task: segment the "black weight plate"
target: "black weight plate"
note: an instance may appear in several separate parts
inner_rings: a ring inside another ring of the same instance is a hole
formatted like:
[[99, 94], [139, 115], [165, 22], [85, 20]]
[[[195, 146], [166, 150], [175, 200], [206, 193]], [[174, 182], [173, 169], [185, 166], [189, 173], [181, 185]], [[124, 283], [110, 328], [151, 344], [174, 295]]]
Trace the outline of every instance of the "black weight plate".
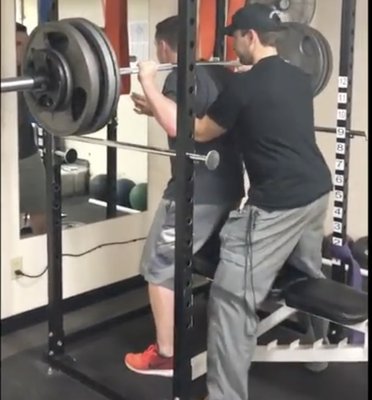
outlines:
[[327, 53], [326, 53], [324, 45], [320, 36], [319, 36], [317, 31], [313, 31], [315, 39], [319, 42], [318, 43], [323, 55], [324, 61], [324, 65], [321, 75], [320, 73], [319, 86], [317, 91], [314, 95], [316, 96], [323, 90], [324, 86], [324, 82], [326, 78], [327, 71], [328, 65]]
[[88, 129], [89, 133], [96, 132], [105, 126], [111, 118], [115, 112], [117, 107], [120, 95], [120, 73], [116, 56], [112, 47], [106, 36], [99, 27], [90, 21], [82, 18], [74, 18], [64, 20], [80, 31], [91, 46], [92, 50], [96, 54], [100, 64], [100, 72], [99, 77], [101, 90], [96, 114], [91, 125]]
[[283, 31], [281, 37], [278, 42], [278, 52], [281, 57], [300, 68], [311, 76], [313, 90], [316, 97], [322, 85], [322, 76], [325, 66], [325, 57], [318, 39], [314, 33], [314, 29], [306, 25], [292, 22], [290, 23], [285, 23], [287, 29]]
[[354, 257], [361, 267], [365, 269], [368, 269], [368, 235], [357, 240], [356, 240], [351, 249]]
[[278, 14], [282, 22], [296, 22], [305, 24], [309, 24], [312, 20], [314, 16], [316, 7], [316, 0], [253, 0], [246, 0], [245, 5], [257, 3], [266, 5], [278, 11]]
[[51, 22], [38, 26], [32, 33], [25, 53], [23, 74], [28, 75], [33, 68], [33, 56], [34, 50], [46, 50], [52, 48], [61, 54], [68, 64], [72, 79], [72, 90], [71, 101], [66, 108], [59, 110], [50, 110], [37, 103], [31, 93], [23, 92], [31, 114], [39, 125], [48, 132], [57, 136], [81, 135], [94, 117], [97, 107], [100, 89], [97, 77], [99, 73], [99, 66], [95, 56], [86, 40], [80, 32], [69, 24], [64, 24], [60, 22]]
[[325, 89], [328, 84], [332, 74], [333, 68], [333, 56], [331, 47], [328, 41], [322, 33], [317, 30], [314, 29], [314, 33], [318, 39], [323, 51], [325, 62], [325, 67], [323, 73], [323, 75], [321, 81], [321, 86], [318, 94]]

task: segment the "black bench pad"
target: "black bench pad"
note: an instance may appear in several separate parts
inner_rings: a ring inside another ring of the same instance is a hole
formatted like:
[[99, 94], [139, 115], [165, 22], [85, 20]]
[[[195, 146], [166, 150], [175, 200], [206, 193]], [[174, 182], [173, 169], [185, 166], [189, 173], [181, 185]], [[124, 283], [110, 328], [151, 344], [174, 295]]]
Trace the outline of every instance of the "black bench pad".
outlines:
[[329, 279], [320, 279], [309, 278], [300, 280], [288, 286], [282, 293], [287, 306], [318, 316], [328, 319], [340, 324], [351, 325], [363, 322], [368, 319], [368, 297], [367, 293], [358, 291], [348, 286]]
[[[278, 276], [273, 286], [270, 297], [284, 299], [288, 306], [344, 325], [351, 325], [363, 322], [368, 319], [368, 293], [358, 291], [348, 286], [329, 279], [318, 279], [310, 278], [298, 270], [290, 266], [286, 265]], [[198, 274], [213, 280], [218, 261], [214, 258], [212, 262], [210, 253], [206, 258], [204, 254], [197, 254], [194, 258], [194, 272]]]

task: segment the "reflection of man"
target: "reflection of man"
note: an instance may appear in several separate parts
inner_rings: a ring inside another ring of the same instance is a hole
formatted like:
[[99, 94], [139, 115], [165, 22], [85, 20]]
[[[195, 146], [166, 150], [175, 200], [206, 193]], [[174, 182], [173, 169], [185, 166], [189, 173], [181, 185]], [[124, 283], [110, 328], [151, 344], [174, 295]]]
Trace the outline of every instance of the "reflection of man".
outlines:
[[[30, 218], [30, 224], [33, 234], [40, 234], [45, 233], [46, 229], [45, 204], [46, 200], [45, 185], [45, 170], [35, 142], [35, 137], [29, 113], [22, 93], [18, 93], [18, 123], [19, 169], [20, 191], [20, 212], [24, 214], [28, 214]], [[21, 71], [21, 65], [24, 52], [28, 39], [27, 28], [23, 25], [16, 22], [16, 44], [17, 66], [17, 74], [19, 75]]]
[[[171, 178], [161, 200], [146, 242], [141, 265], [141, 271], [149, 285], [149, 293], [156, 331], [156, 343], [148, 347], [144, 352], [126, 354], [125, 361], [127, 367], [135, 372], [147, 375], [172, 376], [173, 371], [174, 277], [175, 236], [175, 170], [174, 160], [171, 160]], [[194, 193], [194, 222], [193, 251], [197, 252], [226, 219], [230, 210], [234, 208], [243, 196], [243, 188], [242, 165], [234, 146], [229, 139], [221, 138], [209, 143], [197, 144], [195, 148], [197, 152], [204, 154], [213, 149], [218, 150], [222, 159], [216, 171], [210, 171], [202, 164], [195, 164]], [[162, 93], [151, 77], [145, 77], [146, 63], [141, 63], [139, 77], [145, 96], [137, 95], [132, 96], [137, 113], [152, 115], [166, 132], [170, 148], [175, 149], [177, 137], [177, 69], [174, 70], [167, 76]], [[178, 19], [175, 15], [159, 23], [156, 27], [155, 42], [158, 60], [162, 63], [177, 63]], [[203, 116], [218, 94], [217, 84], [203, 67], [196, 67], [196, 86], [195, 111], [197, 116]]]

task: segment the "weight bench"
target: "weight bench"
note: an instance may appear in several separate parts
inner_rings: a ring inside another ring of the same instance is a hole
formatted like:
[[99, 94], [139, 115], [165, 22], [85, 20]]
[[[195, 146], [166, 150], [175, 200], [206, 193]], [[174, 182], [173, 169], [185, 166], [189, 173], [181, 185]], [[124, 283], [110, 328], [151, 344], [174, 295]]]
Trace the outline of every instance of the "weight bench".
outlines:
[[[310, 345], [301, 344], [299, 339], [287, 345], [279, 345], [277, 340], [273, 341], [266, 345], [257, 345], [253, 361], [260, 362], [368, 362], [368, 295], [344, 284], [328, 279], [315, 279], [309, 277], [290, 265], [284, 265], [276, 280], [266, 302], [275, 305], [277, 309], [261, 320], [258, 326], [257, 336], [259, 337], [298, 312], [304, 313], [324, 319], [347, 328], [364, 334], [364, 344], [358, 345], [349, 344], [347, 338], [336, 344], [324, 344], [322, 339]], [[203, 276], [212, 282], [218, 262], [220, 241], [216, 233], [194, 257], [194, 273]], [[194, 380], [206, 372], [206, 353], [202, 353], [192, 359], [193, 375]]]

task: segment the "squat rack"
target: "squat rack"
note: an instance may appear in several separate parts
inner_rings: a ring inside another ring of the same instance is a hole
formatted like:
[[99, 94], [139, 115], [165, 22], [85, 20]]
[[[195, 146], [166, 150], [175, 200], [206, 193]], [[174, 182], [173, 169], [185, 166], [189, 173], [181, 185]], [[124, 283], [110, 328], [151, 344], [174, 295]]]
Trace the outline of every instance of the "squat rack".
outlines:
[[[193, 133], [194, 110], [195, 48], [196, 24], [196, 2], [193, 0], [179, 1], [180, 33], [179, 54], [181, 54], [178, 65], [178, 79], [177, 126], [178, 136], [176, 152], [177, 187], [176, 202], [176, 234], [175, 313], [175, 322], [174, 343], [175, 347], [173, 393], [175, 399], [185, 400], [190, 397], [191, 367], [191, 351], [189, 331], [192, 327], [192, 282], [193, 178], [194, 170], [193, 161], [186, 155], [194, 152]], [[73, 363], [65, 352], [65, 342], [72, 337], [65, 336], [63, 321], [62, 259], [61, 180], [60, 165], [54, 156], [54, 147], [53, 136], [45, 132], [44, 137], [44, 158], [46, 170], [47, 200], [47, 239], [48, 261], [48, 360], [49, 364], [93, 389], [110, 399], [125, 399], [125, 395], [121, 395], [74, 368]], [[115, 176], [116, 154], [107, 153], [109, 177]], [[108, 140], [116, 140], [116, 116], [108, 127]], [[48, 20], [58, 20], [58, 0], [54, 0]], [[75, 333], [71, 336], [77, 337], [91, 333], [96, 327]], [[110, 188], [111, 197], [115, 192], [115, 186], [111, 183]], [[100, 328], [113, 322], [113, 319], [100, 324]], [[134, 315], [139, 315], [148, 309], [139, 309]], [[132, 315], [124, 315], [119, 319], [124, 320]]]
[[[185, 155], [194, 151], [193, 137], [194, 101], [194, 89], [196, 18], [196, 0], [191, 0], [179, 1], [180, 30], [178, 75], [177, 128], [178, 136], [176, 152], [176, 168], [177, 172], [176, 191], [176, 225], [175, 320], [174, 342], [175, 348], [173, 390], [173, 398], [179, 400], [189, 400], [190, 396], [192, 376], [190, 330], [193, 324], [192, 262], [193, 200], [193, 162]], [[53, 148], [53, 139], [51, 135], [45, 134], [45, 162], [47, 174], [47, 217], [48, 221], [47, 234], [48, 256], [48, 360], [50, 364], [110, 399], [119, 400], [125, 399], [125, 395], [121, 395], [75, 369], [65, 355], [65, 335], [63, 325], [62, 288], [61, 183], [59, 166], [54, 159]], [[334, 212], [334, 244], [342, 246], [346, 239], [346, 222], [350, 141], [353, 47], [354, 37], [356, 0], [342, 0], [342, 10], [340, 67], [337, 122], [337, 142], [336, 146], [337, 160], [341, 163], [336, 165], [336, 196]], [[345, 281], [345, 266], [337, 266], [333, 271], [333, 279]], [[58, 0], [54, 0], [54, 11], [50, 18], [58, 21]], [[343, 176], [342, 185], [338, 179], [337, 176]], [[337, 210], [341, 208], [341, 215]]]

